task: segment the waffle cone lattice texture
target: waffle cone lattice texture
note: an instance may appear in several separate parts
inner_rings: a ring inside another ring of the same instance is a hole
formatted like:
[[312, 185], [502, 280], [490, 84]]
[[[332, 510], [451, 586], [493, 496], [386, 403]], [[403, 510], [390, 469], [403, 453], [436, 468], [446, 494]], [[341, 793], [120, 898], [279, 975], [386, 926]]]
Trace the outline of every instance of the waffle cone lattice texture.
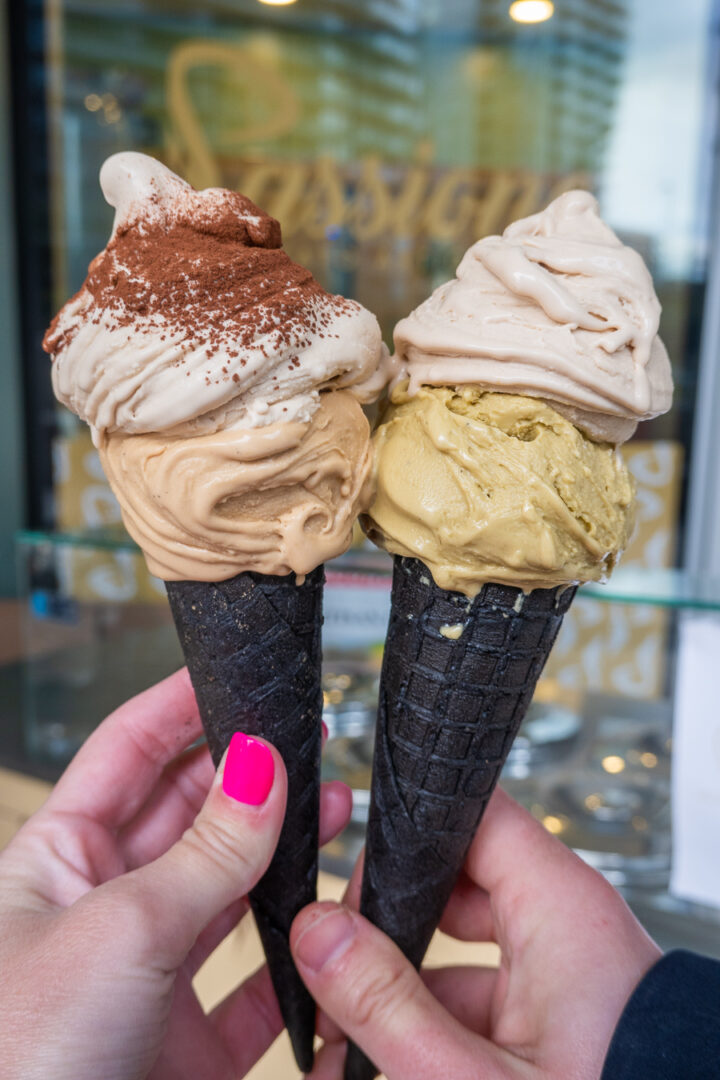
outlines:
[[322, 706], [320, 637], [322, 618], [323, 567], [317, 568], [298, 586], [294, 575], [276, 577], [248, 572], [219, 583], [167, 582], [167, 589], [175, 623], [194, 687], [213, 760], [217, 766], [235, 730], [258, 735], [272, 742], [284, 759], [288, 776], [288, 809], [275, 856], [267, 872], [251, 894], [250, 899], [284, 1019], [291, 1038], [299, 1067], [304, 1073], [312, 1069], [315, 1007], [292, 962], [288, 941], [290, 926], [298, 911], [316, 898]]
[[[474, 599], [440, 589], [419, 560], [395, 557], [392, 602], [382, 675], [360, 911], [393, 939], [416, 967], [420, 964], [465, 859], [470, 844], [495, 785], [575, 590], [574, 586], [525, 593], [511, 586], [488, 583]], [[346, 1080], [365, 1080], [376, 1075], [373, 1067], [355, 1046], [349, 1047]]]

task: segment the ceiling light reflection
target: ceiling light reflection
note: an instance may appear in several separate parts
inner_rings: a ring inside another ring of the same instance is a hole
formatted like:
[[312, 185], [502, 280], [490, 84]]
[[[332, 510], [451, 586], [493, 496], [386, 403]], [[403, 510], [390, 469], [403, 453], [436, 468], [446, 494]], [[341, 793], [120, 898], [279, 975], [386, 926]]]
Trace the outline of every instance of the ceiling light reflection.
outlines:
[[511, 5], [509, 11], [510, 17], [516, 22], [529, 24], [542, 22], [551, 18], [554, 13], [554, 5], [551, 0], [516, 0]]

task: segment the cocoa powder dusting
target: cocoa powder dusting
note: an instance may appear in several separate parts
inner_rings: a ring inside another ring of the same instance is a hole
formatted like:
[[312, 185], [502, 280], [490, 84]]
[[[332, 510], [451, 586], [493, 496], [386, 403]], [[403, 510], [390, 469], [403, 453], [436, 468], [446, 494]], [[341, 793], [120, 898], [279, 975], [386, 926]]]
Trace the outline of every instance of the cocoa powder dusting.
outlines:
[[[83, 288], [110, 320], [112, 330], [133, 326], [146, 334], [161, 329], [207, 347], [208, 358], [219, 348], [251, 346], [258, 338], [269, 336], [272, 349], [288, 346], [300, 347], [329, 324], [332, 315], [355, 307], [352, 302], [326, 292], [305, 268], [293, 262], [282, 249], [280, 224], [239, 193], [223, 192], [223, 198], [210, 206], [191, 198], [161, 222], [138, 218], [120, 227], [104, 251], [91, 262]], [[56, 315], [42, 342], [46, 352], [57, 354], [69, 344], [80, 325], [79, 321], [61, 331]], [[227, 371], [217, 370], [218, 377], [227, 379]]]

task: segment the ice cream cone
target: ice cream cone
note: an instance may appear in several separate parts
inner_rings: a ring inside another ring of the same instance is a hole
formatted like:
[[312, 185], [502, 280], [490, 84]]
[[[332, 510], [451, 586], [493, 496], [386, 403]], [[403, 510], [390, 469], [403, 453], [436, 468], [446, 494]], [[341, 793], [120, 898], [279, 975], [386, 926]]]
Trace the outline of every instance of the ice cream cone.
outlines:
[[[394, 939], [414, 965], [419, 965], [455, 882], [578, 583], [608, 577], [626, 544], [633, 525], [634, 488], [617, 448], [642, 420], [668, 409], [673, 387], [667, 353], [657, 334], [660, 308], [647, 267], [600, 219], [596, 200], [586, 191], [565, 192], [542, 211], [470, 246], [455, 275], [395, 327], [394, 341], [407, 381], [398, 384], [374, 437], [376, 493], [364, 522], [369, 536], [395, 556], [392, 608], [382, 676], [361, 911]], [[345, 1070], [348, 1080], [372, 1078], [375, 1067], [351, 1045]]]
[[282, 249], [280, 224], [240, 193], [214, 188], [198, 192], [158, 162], [139, 153], [120, 153], [104, 162], [99, 182], [116, 213], [110, 240], [90, 265], [85, 283], [54, 318], [42, 344], [52, 357], [53, 386], [58, 399], [89, 424], [128, 531], [142, 548], [150, 571], [165, 582], [214, 759], [217, 763], [236, 729], [271, 740], [284, 758], [289, 780], [287, 816], [275, 858], [250, 898], [300, 1068], [312, 1069], [315, 1008], [293, 965], [286, 940], [294, 914], [316, 896], [321, 726], [320, 647], [322, 564], [348, 548], [355, 519], [369, 502], [370, 432], [360, 404], [375, 401], [397, 367], [383, 344], [377, 319], [357, 302], [329, 294]]
[[167, 582], [167, 590], [175, 622], [195, 691], [213, 759], [217, 766], [235, 730], [258, 735], [272, 742], [284, 759], [288, 776], [288, 809], [277, 849], [267, 872], [249, 896], [282, 1013], [299, 1067], [305, 1072], [312, 1070], [315, 1005], [293, 965], [288, 942], [290, 926], [298, 911], [316, 898], [322, 697], [320, 680], [323, 567], [317, 568], [298, 586], [294, 574], [283, 578], [246, 572], [219, 583]]
[[[391, 612], [381, 680], [372, 787], [360, 911], [393, 939], [417, 968], [420, 964], [449, 897], [562, 622], [575, 593], [575, 586], [535, 590], [527, 594], [512, 586], [486, 584], [475, 598], [438, 588], [424, 564], [416, 559], [395, 557]], [[372, 1078], [377, 1071], [357, 1047], [348, 1048], [346, 1080]]]

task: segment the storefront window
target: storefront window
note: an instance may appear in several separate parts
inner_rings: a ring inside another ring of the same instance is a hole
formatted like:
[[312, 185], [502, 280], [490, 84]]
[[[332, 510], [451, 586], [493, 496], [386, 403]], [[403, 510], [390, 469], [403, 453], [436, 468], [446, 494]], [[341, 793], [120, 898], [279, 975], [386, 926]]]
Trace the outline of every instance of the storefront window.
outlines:
[[663, 331], [675, 368], [679, 396], [674, 412], [637, 436], [664, 436], [688, 445], [697, 363], [697, 332], [704, 251], [702, 237], [705, 101], [705, 55], [710, 4], [658, 5], [649, 0], [561, 0], [544, 23], [514, 22], [506, 0], [421, 3], [417, 0], [375, 0], [366, 4], [307, 0], [276, 8], [251, 0], [212, 0], [200, 6], [175, 0], [137, 0], [131, 4], [91, 0], [52, 0], [45, 7], [54, 306], [81, 284], [88, 262], [106, 241], [112, 217], [99, 192], [96, 175], [105, 156], [127, 147], [155, 154], [197, 186], [222, 185], [240, 189], [281, 220], [289, 254], [308, 265], [328, 288], [352, 294], [377, 313], [389, 341], [394, 323], [451, 273], [469, 243], [540, 207], [562, 190], [581, 185], [598, 193], [606, 219], [649, 261], [664, 307]]

